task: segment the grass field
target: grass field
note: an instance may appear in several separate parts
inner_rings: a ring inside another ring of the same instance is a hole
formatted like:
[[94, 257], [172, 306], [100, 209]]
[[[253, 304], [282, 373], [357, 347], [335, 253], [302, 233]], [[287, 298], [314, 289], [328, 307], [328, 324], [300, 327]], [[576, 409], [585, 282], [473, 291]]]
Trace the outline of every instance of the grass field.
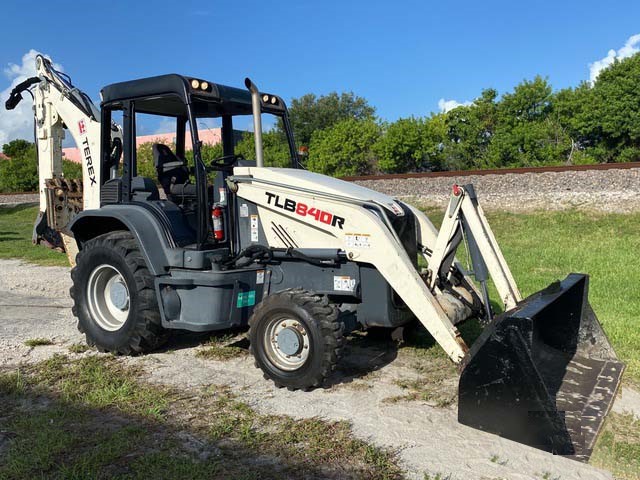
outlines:
[[[627, 363], [625, 380], [640, 387], [640, 273], [638, 258], [640, 247], [640, 214], [608, 214], [574, 211], [558, 211], [554, 212], [518, 213], [490, 212], [487, 216], [522, 294], [527, 296], [547, 286], [555, 280], [562, 279], [569, 273], [588, 273], [590, 277], [589, 299], [619, 357]], [[431, 209], [426, 212], [438, 226], [441, 219], [442, 212]], [[465, 265], [465, 259], [462, 255], [459, 260]]]
[[34, 207], [29, 205], [21, 205], [14, 207], [0, 206], [0, 258], [16, 258], [43, 265], [69, 265], [64, 254], [46, 248], [34, 246], [31, 241], [33, 228], [38, 212], [38, 207]]
[[[529, 295], [571, 272], [590, 273], [590, 301], [618, 354], [627, 363], [626, 382], [640, 386], [640, 271], [638, 259], [640, 252], [640, 214], [603, 214], [574, 211], [523, 214], [489, 213], [488, 218], [523, 295]], [[67, 265], [66, 255], [41, 247], [31, 245], [31, 229], [38, 211], [36, 207], [19, 206], [14, 208], [0, 207], [0, 258], [18, 258], [44, 265]], [[443, 214], [439, 211], [431, 209], [427, 212], [437, 225]]]
[[[48, 469], [61, 477], [89, 477], [108, 464], [117, 469], [129, 468], [127, 478], [143, 478], [147, 469], [177, 478], [222, 478], [231, 474], [241, 478], [252, 478], [255, 465], [244, 463], [238, 456], [221, 462], [197, 462], [189, 446], [177, 440], [175, 426], [166, 420], [172, 416], [171, 410], [182, 406], [179, 394], [140, 384], [134, 372], [123, 370], [108, 359], [73, 362], [59, 358], [23, 372], [0, 375], [0, 401], [12, 411], [11, 429], [36, 443], [14, 443], [6, 464], [0, 467], [0, 477], [18, 478]], [[489, 213], [488, 218], [523, 294], [528, 295], [571, 272], [585, 272], [591, 275], [590, 300], [620, 358], [627, 363], [625, 383], [640, 386], [640, 297], [638, 290], [640, 279], [637, 257], [640, 244], [640, 214], [612, 215], [567, 211], [523, 214]], [[349, 451], [331, 458], [341, 463], [357, 451], [366, 461], [349, 466], [354, 477], [395, 478], [400, 474], [393, 454], [353, 439], [347, 425], [315, 421], [298, 423], [283, 418], [261, 417], [223, 390], [211, 394], [202, 405], [222, 415], [204, 415], [212, 422], [197, 426], [195, 434], [206, 434], [217, 452], [220, 444], [245, 453], [265, 452], [283, 464], [283, 472], [295, 476], [300, 468], [310, 468], [305, 456], [313, 457], [321, 469], [330, 469], [336, 463], [322, 464], [327, 452], [337, 448], [330, 438], [336, 436], [347, 443]], [[631, 417], [611, 413], [591, 463], [609, 469], [622, 479], [638, 479], [640, 467], [640, 423]], [[0, 208], [0, 258], [18, 258], [44, 265], [66, 265], [66, 255], [31, 245], [31, 228], [37, 212], [35, 207]], [[289, 445], [280, 443], [278, 449], [271, 449], [273, 425], [281, 425], [298, 444], [304, 438], [301, 455], [284, 459], [290, 454]], [[438, 403], [447, 404], [452, 400], [437, 393], [430, 370], [430, 385], [406, 385], [409, 398], [429, 397]], [[449, 364], [437, 346], [416, 349], [422, 357], [435, 356], [435, 365], [445, 371]], [[236, 353], [212, 343], [202, 352], [201, 357], [220, 359]], [[95, 421], [96, 416], [103, 421], [128, 424], [128, 427], [104, 431]], [[99, 451], [85, 446], [81, 441], [88, 436], [111, 448]], [[428, 210], [429, 215], [438, 225], [442, 215], [440, 211]], [[131, 462], [126, 456], [133, 445], [137, 447]], [[146, 430], [155, 432], [151, 440], [143, 434]], [[146, 450], [154, 452], [152, 456], [142, 455]], [[171, 460], [177, 450], [179, 461]], [[62, 432], [57, 424], [68, 425]], [[60, 455], [66, 456], [64, 463], [59, 462]]]
[[[61, 354], [40, 363], [9, 372], [0, 372], [0, 401], [3, 407], [0, 416], [0, 478], [10, 480], [34, 478], [69, 479], [219, 479], [318, 478], [339, 479], [348, 478], [390, 480], [402, 478], [395, 451], [376, 447], [354, 437], [348, 422], [329, 422], [314, 418], [297, 420], [282, 416], [259, 414], [223, 386], [210, 385], [198, 392], [187, 393], [148, 384], [141, 380], [139, 370], [125, 366], [113, 356], [92, 356], [73, 360]], [[3, 442], [5, 435], [12, 441]]]

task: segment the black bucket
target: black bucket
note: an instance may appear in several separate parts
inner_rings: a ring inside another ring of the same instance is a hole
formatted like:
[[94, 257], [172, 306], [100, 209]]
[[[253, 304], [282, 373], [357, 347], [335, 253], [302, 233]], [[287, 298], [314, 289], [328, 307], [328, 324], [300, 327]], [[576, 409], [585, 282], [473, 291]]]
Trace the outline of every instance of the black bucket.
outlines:
[[459, 384], [458, 418], [460, 423], [556, 454], [567, 456], [582, 461], [588, 461], [600, 430], [613, 402], [625, 365], [618, 360], [588, 301], [588, 275], [570, 274], [565, 280], [556, 283], [520, 302], [517, 307], [495, 318], [472, 346], [464, 362]]

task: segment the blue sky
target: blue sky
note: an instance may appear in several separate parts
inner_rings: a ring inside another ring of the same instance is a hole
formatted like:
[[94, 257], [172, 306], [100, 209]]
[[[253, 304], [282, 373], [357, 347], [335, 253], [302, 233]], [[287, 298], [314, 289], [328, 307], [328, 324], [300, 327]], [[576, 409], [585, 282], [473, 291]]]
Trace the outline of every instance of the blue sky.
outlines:
[[[502, 94], [522, 80], [540, 74], [548, 77], [554, 88], [570, 87], [590, 78], [589, 65], [607, 56], [610, 49], [621, 50], [629, 38], [640, 32], [640, 1], [479, 1], [459, 0], [454, 2], [386, 1], [259, 2], [255, 1], [179, 1], [31, 2], [3, 0], [1, 8], [3, 23], [0, 33], [0, 65], [6, 75], [0, 74], [0, 92], [4, 92], [17, 77], [6, 71], [10, 63], [20, 67], [24, 55], [32, 49], [48, 54], [70, 74], [75, 84], [97, 100], [97, 93], [104, 84], [127, 79], [171, 72], [200, 76], [220, 83], [241, 86], [244, 76], [250, 76], [264, 90], [275, 92], [288, 99], [310, 92], [321, 94], [333, 91], [352, 91], [367, 98], [382, 118], [389, 120], [439, 111], [439, 100], [471, 101], [486, 87], [494, 87]], [[3, 108], [0, 112], [0, 142], [3, 138], [3, 126], [12, 123]]]

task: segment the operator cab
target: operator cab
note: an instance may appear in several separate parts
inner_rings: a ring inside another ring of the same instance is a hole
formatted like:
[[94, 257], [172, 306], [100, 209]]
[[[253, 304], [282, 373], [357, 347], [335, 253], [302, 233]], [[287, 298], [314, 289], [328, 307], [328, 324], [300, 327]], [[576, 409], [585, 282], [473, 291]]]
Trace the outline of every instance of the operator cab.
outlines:
[[[199, 79], [171, 74], [108, 85], [102, 89], [102, 125], [111, 125], [114, 116], [122, 118], [123, 144], [120, 150], [117, 145], [102, 149], [104, 157], [102, 161], [104, 183], [101, 187], [101, 204], [136, 204], [148, 209], [161, 218], [176, 246], [194, 250], [208, 250], [224, 248], [234, 255], [238, 245], [233, 214], [236, 210], [235, 199], [226, 186], [226, 177], [232, 174], [234, 166], [256, 165], [235, 152], [236, 145], [242, 136], [238, 130], [234, 130], [234, 119], [242, 126], [250, 125], [253, 112], [251, 91], [217, 84]], [[136, 142], [141, 117], [162, 117], [162, 125], [170, 121], [175, 127], [175, 136], [172, 142], [154, 142], [151, 149], [152, 164], [139, 153]], [[284, 101], [277, 96], [260, 92], [260, 112], [276, 116], [285, 129], [292, 168], [298, 168], [299, 163]], [[221, 137], [217, 145], [206, 144], [200, 137], [199, 128], [214, 121], [221, 125]], [[102, 145], [110, 145], [111, 133], [108, 128], [102, 130]]]

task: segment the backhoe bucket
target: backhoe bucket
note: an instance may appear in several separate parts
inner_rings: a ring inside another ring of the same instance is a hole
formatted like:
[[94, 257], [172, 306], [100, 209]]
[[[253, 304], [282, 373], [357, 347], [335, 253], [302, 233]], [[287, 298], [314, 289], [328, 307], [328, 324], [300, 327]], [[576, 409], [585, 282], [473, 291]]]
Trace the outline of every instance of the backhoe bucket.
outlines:
[[556, 454], [568, 456], [581, 461], [588, 460], [604, 420], [612, 405], [625, 365], [618, 360], [588, 301], [588, 275], [570, 274], [564, 281], [555, 283], [519, 303], [517, 307], [495, 318], [472, 346], [464, 362], [459, 384], [459, 422], [522, 443]]

